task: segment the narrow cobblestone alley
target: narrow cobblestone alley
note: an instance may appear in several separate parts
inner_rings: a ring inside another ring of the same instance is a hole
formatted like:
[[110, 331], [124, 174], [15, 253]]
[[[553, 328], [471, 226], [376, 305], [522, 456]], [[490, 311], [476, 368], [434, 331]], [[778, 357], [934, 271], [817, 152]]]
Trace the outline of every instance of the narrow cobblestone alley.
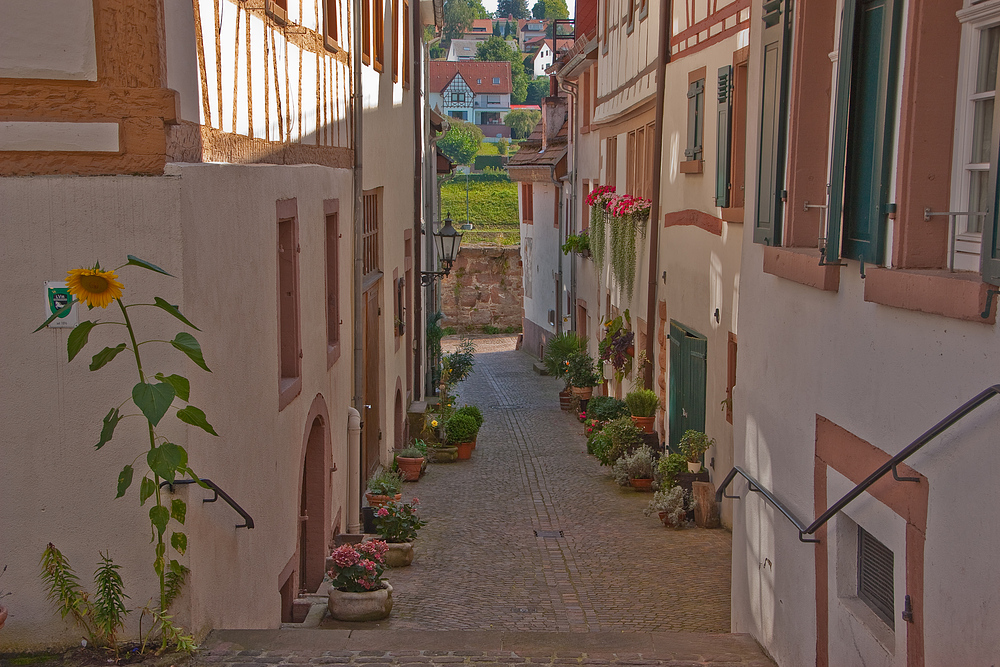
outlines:
[[666, 530], [656, 518], [641, 514], [651, 495], [619, 488], [594, 458], [587, 456], [580, 422], [558, 408], [559, 380], [535, 374], [530, 356], [513, 349], [513, 337], [479, 338], [475, 370], [458, 388], [459, 404], [477, 404], [486, 417], [472, 461], [431, 465], [421, 481], [404, 485], [404, 498], [419, 497], [421, 516], [429, 522], [421, 531], [413, 566], [386, 572], [393, 587], [394, 609], [389, 619], [377, 623], [342, 623], [325, 618], [316, 630], [214, 632], [200, 661], [248, 666], [269, 663], [348, 663], [379, 667], [392, 665], [487, 664], [772, 665], [749, 636], [729, 635], [730, 535], [726, 530]]

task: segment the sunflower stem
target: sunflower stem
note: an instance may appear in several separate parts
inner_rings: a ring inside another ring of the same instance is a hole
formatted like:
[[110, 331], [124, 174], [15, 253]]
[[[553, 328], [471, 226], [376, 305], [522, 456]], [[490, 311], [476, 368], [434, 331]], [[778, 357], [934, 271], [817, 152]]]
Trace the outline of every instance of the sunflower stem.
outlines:
[[[157, 530], [157, 555], [156, 560], [164, 562], [154, 564], [154, 570], [158, 573], [160, 592], [160, 609], [161, 613], [166, 611], [163, 605], [166, 595], [165, 566], [165, 557], [158, 555], [165, 550], [161, 531]], [[132, 343], [132, 347], [141, 383], [145, 383], [145, 377], [142, 367], [138, 344], [125, 306], [120, 299], [116, 300], [123, 314], [124, 320]], [[157, 505], [163, 507], [162, 502], [160, 484], [160, 476], [153, 471], [155, 484], [155, 501]], [[151, 451], [156, 448], [156, 440], [152, 422], [147, 419], [150, 447]], [[163, 633], [163, 647], [166, 647], [166, 634]]]

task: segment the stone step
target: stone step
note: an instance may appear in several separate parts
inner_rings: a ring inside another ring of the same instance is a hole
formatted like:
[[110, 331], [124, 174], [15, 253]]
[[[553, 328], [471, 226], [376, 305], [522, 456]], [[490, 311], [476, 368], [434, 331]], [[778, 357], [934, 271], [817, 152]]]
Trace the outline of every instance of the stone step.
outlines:
[[534, 665], [574, 665], [684, 666], [775, 667], [750, 635], [743, 634], [708, 634], [684, 632], [643, 633], [599, 632], [417, 631], [290, 629], [286, 630], [219, 630], [211, 633], [193, 663], [228, 666], [334, 664], [425, 667], [471, 665], [482, 667], [517, 664]]

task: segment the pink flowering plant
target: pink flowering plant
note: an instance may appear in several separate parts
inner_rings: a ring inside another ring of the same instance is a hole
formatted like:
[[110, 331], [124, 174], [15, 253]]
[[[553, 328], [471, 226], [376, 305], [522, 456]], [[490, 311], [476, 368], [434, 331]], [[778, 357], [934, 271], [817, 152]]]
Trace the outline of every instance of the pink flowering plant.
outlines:
[[376, 530], [385, 542], [396, 543], [409, 542], [416, 538], [418, 529], [426, 525], [425, 521], [419, 520], [414, 507], [419, 504], [418, 498], [413, 498], [411, 503], [391, 502], [384, 505], [375, 512], [374, 523]]
[[651, 200], [626, 194], [614, 196], [607, 204], [606, 209], [613, 217], [620, 218], [627, 218], [636, 219], [644, 221], [648, 219], [651, 206]]
[[615, 186], [607, 185], [599, 186], [590, 191], [586, 199], [587, 206], [605, 209], [608, 202], [612, 199], [615, 194], [616, 190]]
[[381, 576], [384, 570], [384, 556], [388, 549], [386, 542], [379, 540], [372, 540], [356, 545], [346, 544], [332, 551], [333, 566], [329, 572], [334, 588], [348, 592], [363, 592], [382, 589], [385, 585]]

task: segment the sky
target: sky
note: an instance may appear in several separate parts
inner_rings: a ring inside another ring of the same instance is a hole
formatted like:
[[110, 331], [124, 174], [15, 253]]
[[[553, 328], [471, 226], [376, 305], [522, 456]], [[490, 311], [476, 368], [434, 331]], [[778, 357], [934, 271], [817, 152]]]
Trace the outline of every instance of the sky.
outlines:
[[[496, 12], [497, 0], [482, 0], [482, 3], [486, 10], [490, 12]], [[570, 18], [573, 18], [575, 9], [575, 0], [567, 0], [567, 6], [569, 10]], [[529, 11], [534, 4], [534, 0], [529, 0], [528, 3]]]

